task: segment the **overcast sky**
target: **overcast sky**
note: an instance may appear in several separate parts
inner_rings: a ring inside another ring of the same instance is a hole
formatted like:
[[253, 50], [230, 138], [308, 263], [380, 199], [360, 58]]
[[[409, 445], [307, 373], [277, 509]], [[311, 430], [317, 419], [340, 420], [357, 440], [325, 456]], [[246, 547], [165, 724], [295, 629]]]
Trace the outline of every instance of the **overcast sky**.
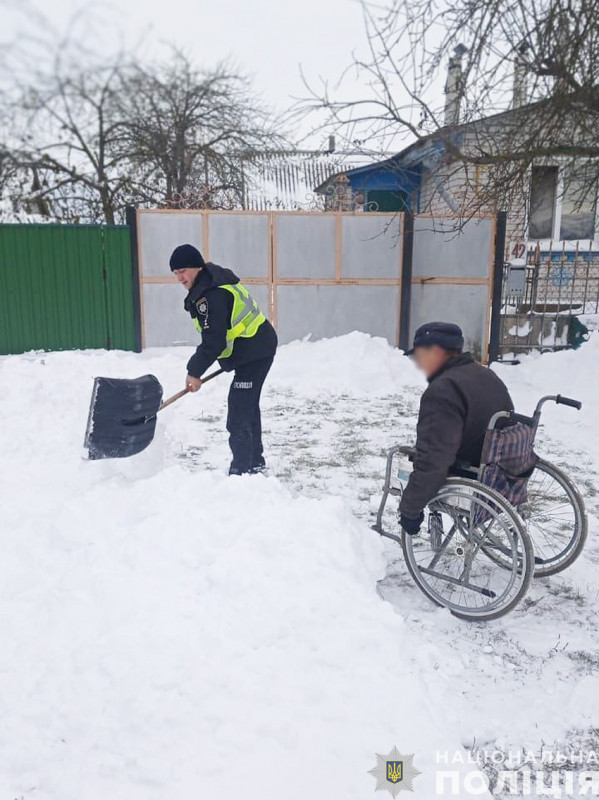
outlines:
[[[361, 8], [358, 0], [302, 0], [296, 3], [285, 0], [126, 0], [120, 7], [72, 0], [52, 0], [38, 5], [50, 18], [57, 31], [63, 34], [78, 11], [91, 6], [102, 23], [95, 34], [106, 51], [119, 49], [123, 37], [129, 44], [144, 39], [144, 51], [159, 54], [161, 41], [175, 43], [193, 54], [198, 64], [209, 66], [230, 55], [244, 71], [254, 76], [256, 88], [270, 105], [283, 109], [289, 105], [291, 96], [305, 95], [300, 75], [300, 65], [313, 82], [321, 75], [335, 81], [351, 61], [352, 50], [363, 46], [364, 40]], [[25, 4], [11, 0], [0, 0], [0, 41], [6, 41], [28, 29], [33, 14], [23, 11]]]

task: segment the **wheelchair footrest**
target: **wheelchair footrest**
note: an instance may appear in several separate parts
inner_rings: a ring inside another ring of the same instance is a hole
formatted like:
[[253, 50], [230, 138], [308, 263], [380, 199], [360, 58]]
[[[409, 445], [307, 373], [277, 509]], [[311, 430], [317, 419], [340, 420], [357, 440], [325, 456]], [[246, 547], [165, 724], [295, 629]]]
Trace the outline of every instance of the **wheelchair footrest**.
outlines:
[[402, 540], [400, 536], [390, 533], [384, 530], [381, 525], [375, 524], [370, 527], [381, 536], [395, 541], [400, 544], [402, 544]]

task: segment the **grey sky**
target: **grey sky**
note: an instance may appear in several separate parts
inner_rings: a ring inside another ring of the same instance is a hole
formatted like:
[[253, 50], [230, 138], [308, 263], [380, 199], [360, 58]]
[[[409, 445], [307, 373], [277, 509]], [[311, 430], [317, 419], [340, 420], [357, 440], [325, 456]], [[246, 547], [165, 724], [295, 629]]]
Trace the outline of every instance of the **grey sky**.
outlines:
[[[269, 104], [282, 108], [289, 106], [289, 96], [305, 94], [300, 77], [300, 64], [312, 81], [320, 75], [336, 80], [351, 60], [351, 52], [364, 43], [361, 7], [355, 0], [303, 0], [296, 2], [281, 0], [126, 0], [119, 11], [115, 6], [85, 3], [80, 0], [51, 0], [51, 11], [45, 5], [38, 5], [50, 18], [57, 31], [63, 34], [75, 14], [85, 7], [93, 8], [95, 17], [101, 20], [99, 37], [105, 50], [118, 49], [123, 37], [129, 44], [143, 38], [147, 43], [143, 49], [150, 54], [160, 52], [160, 43], [173, 42], [191, 52], [199, 64], [209, 66], [230, 55], [244, 71], [254, 75], [256, 88]], [[6, 40], [27, 29], [31, 15], [23, 12], [23, 4], [5, 5], [0, 1], [0, 40]]]

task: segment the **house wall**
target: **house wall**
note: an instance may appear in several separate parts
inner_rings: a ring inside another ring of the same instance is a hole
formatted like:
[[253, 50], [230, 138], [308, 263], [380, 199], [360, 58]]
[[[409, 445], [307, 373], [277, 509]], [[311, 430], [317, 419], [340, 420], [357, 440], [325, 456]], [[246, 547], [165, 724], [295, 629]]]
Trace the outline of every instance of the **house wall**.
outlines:
[[[481, 186], [485, 179], [485, 168], [455, 163], [437, 169], [434, 173], [428, 171], [423, 177], [420, 192], [420, 211], [435, 216], [458, 214], [462, 208], [476, 208], [476, 198], [477, 188]], [[515, 243], [525, 242], [526, 218], [526, 198], [523, 196], [515, 199], [511, 207], [507, 209], [506, 258], [509, 257], [510, 251]], [[484, 213], [486, 209], [480, 208], [479, 212]], [[494, 213], [491, 208], [487, 213]]]

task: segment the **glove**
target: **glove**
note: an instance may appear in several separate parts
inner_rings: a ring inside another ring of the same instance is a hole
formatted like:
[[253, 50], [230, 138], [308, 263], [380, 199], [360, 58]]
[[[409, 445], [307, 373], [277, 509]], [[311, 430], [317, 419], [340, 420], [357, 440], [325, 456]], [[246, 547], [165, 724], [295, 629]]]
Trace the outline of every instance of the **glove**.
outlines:
[[424, 520], [424, 513], [422, 510], [417, 518], [408, 517], [403, 514], [400, 515], [400, 524], [403, 529], [408, 535], [413, 536], [417, 535]]

